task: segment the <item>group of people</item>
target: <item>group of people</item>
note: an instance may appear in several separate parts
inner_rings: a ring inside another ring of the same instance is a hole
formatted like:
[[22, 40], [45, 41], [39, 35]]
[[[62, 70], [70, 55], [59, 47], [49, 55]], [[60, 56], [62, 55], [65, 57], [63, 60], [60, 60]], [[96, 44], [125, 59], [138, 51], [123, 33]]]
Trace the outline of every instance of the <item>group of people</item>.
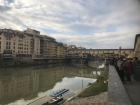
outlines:
[[122, 57], [119, 58], [113, 58], [111, 62], [112, 64], [113, 65], [114, 65], [122, 81], [125, 82], [127, 81], [130, 82], [132, 81], [132, 77], [134, 76], [135, 67], [137, 60], [136, 56], [135, 58], [126, 57], [128, 58]]

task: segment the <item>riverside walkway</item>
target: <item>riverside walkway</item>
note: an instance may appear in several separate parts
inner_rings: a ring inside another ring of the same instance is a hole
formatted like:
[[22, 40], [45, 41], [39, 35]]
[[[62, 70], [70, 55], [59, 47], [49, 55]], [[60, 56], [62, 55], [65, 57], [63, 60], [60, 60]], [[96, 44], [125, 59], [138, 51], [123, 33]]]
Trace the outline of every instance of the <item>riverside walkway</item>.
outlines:
[[134, 66], [136, 66], [134, 72], [134, 76], [133, 76], [135, 79], [132, 78], [132, 79], [131, 83], [128, 83], [124, 84], [126, 90], [128, 94], [133, 105], [140, 105], [140, 61], [138, 61], [136, 65]]
[[132, 104], [128, 95], [121, 80], [120, 79], [120, 78], [114, 66], [109, 66], [109, 75], [108, 90], [108, 100], [111, 104], [109, 105], [132, 105]]
[[140, 81], [137, 81], [133, 80], [132, 83], [130, 83], [124, 84], [126, 90], [128, 94], [128, 96], [129, 96], [132, 103], [132, 105], [140, 105]]
[[124, 84], [123, 85], [114, 67], [112, 66], [110, 66], [110, 70], [109, 79], [110, 77], [109, 84], [109, 88], [111, 89], [107, 89], [110, 91], [108, 91], [109, 93], [109, 97], [110, 101], [114, 102], [112, 103], [117, 103], [117, 105], [140, 105], [140, 81], [137, 81], [132, 78], [132, 79], [131, 83], [128, 82]]

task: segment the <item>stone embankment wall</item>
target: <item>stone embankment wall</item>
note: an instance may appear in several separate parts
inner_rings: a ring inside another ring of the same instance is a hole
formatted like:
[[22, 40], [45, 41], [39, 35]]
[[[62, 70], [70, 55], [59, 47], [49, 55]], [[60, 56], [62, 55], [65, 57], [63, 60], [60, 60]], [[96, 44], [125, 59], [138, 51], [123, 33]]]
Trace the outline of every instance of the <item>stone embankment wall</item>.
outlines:
[[114, 66], [109, 66], [109, 75], [108, 90], [108, 97], [109, 101], [111, 104], [109, 105], [132, 105], [132, 104], [126, 91], [123, 85], [117, 72], [118, 71], [116, 71]]

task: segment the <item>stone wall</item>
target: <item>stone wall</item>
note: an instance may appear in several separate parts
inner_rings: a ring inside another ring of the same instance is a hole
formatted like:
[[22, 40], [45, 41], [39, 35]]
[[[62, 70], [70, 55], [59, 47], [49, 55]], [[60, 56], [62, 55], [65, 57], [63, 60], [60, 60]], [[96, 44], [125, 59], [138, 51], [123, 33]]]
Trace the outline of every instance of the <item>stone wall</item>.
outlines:
[[109, 102], [113, 103], [115, 103], [111, 105], [132, 105], [127, 93], [123, 85], [117, 72], [114, 67], [115, 66], [109, 66], [109, 75], [108, 90], [108, 96]]
[[140, 35], [137, 35], [135, 41], [135, 48], [134, 52], [135, 56], [139, 58], [140, 60]]

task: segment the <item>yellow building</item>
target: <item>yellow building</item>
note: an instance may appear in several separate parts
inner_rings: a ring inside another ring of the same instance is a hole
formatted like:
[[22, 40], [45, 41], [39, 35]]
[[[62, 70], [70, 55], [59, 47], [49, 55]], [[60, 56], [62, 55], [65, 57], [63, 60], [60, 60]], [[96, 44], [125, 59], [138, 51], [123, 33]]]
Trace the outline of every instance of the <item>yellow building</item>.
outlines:
[[32, 38], [32, 37], [23, 32], [15, 30], [7, 29], [1, 29], [0, 32], [0, 51], [1, 57], [6, 58], [10, 58], [15, 59], [23, 57], [25, 58], [28, 57], [26, 58], [31, 58], [31, 43], [30, 45]]
[[62, 45], [57, 43], [55, 39], [51, 37], [44, 35], [40, 35], [40, 32], [33, 29], [27, 28], [28, 29], [24, 31], [20, 31], [8, 29], [0, 29], [0, 61], [4, 60], [5, 59], [11, 59], [11, 62], [14, 58], [15, 63], [25, 62], [24, 63], [32, 62], [35, 60], [33, 59], [38, 59], [42, 58], [45, 59], [50, 58], [48, 59], [59, 57], [57, 58], [62, 57], [64, 58], [66, 53], [65, 54], [66, 50], [65, 47]]
[[66, 47], [61, 43], [57, 43], [57, 58], [65, 58], [66, 54]]
[[41, 46], [40, 49], [42, 57], [47, 58], [55, 58], [57, 55], [57, 43], [55, 39], [51, 37], [45, 35], [41, 35], [43, 36], [40, 36], [40, 41], [41, 39], [40, 46]]
[[40, 36], [39, 38], [40, 32], [36, 31], [37, 30], [28, 29], [24, 31], [20, 31], [8, 29], [0, 29], [0, 56], [1, 54], [0, 58], [3, 59], [13, 59], [19, 63], [18, 61], [25, 62], [31, 62], [33, 57], [37, 57], [40, 56]]
[[28, 35], [32, 36], [31, 45], [31, 47], [32, 57], [35, 58], [40, 56], [40, 32], [29, 28], [26, 28], [28, 29], [23, 32], [26, 33]]
[[67, 57], [74, 57], [78, 55], [78, 48], [74, 45], [71, 45], [67, 46], [67, 55], [66, 53]]

